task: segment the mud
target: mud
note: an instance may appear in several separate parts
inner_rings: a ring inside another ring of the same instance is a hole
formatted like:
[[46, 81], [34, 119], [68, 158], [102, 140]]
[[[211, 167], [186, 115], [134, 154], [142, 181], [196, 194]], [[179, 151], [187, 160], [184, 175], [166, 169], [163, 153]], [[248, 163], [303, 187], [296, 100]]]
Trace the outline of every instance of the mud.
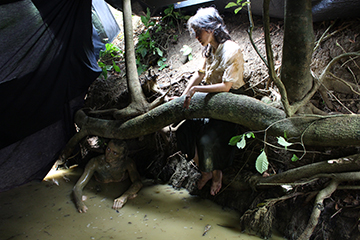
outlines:
[[[33, 182], [9, 191], [0, 193], [0, 225], [1, 239], [123, 239], [150, 239], [232, 239], [255, 240], [260, 238], [256, 236], [242, 233], [239, 227], [239, 216], [237, 210], [225, 209], [209, 200], [190, 195], [183, 187], [176, 191], [171, 185], [154, 185], [150, 182], [145, 182], [145, 185], [136, 198], [131, 200], [120, 210], [115, 210], [111, 208], [113, 201], [128, 186], [129, 182], [109, 184], [101, 184], [92, 179], [83, 192], [86, 197], [85, 202], [89, 209], [87, 213], [78, 213], [71, 198], [72, 188], [82, 171], [79, 167], [71, 170], [51, 172], [43, 182]], [[210, 229], [203, 236], [206, 225], [211, 225]], [[271, 239], [283, 239], [278, 236]]]

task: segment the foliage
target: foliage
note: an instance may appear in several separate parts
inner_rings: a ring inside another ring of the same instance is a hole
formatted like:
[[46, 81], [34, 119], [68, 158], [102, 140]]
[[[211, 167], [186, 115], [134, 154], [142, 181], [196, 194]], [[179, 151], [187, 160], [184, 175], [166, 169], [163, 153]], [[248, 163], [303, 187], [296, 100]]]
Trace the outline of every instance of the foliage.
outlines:
[[138, 36], [138, 41], [135, 49], [136, 57], [136, 61], [139, 75], [147, 69], [151, 65], [158, 65], [160, 70], [161, 70], [167, 66], [166, 61], [165, 53], [167, 42], [170, 40], [176, 41], [178, 36], [176, 35], [168, 34], [169, 31], [163, 31], [166, 30], [170, 30], [174, 28], [175, 24], [187, 19], [187, 17], [182, 15], [180, 11], [174, 11], [173, 4], [164, 10], [164, 16], [160, 19], [151, 17], [150, 9], [147, 7], [147, 12], [145, 16], [141, 16], [141, 20], [145, 27], [144, 31]]
[[174, 9], [174, 5], [170, 5], [169, 7], [164, 10], [164, 16], [162, 17], [162, 21], [167, 22], [168, 26], [168, 27], [172, 28], [178, 26], [183, 20], [186, 21], [188, 20], [190, 16], [183, 15], [181, 12], [182, 11], [175, 11]]
[[250, 1], [238, 0], [235, 2], [230, 2], [224, 7], [226, 8], [237, 7], [234, 11], [235, 14], [237, 14], [242, 8], [248, 4], [250, 4]]
[[105, 46], [105, 50], [100, 50], [98, 64], [102, 71], [101, 75], [106, 79], [107, 79], [108, 71], [115, 70], [116, 72], [120, 72], [120, 67], [116, 64], [118, 59], [122, 58], [124, 54], [122, 50], [115, 45], [111, 43], [106, 43]]
[[235, 146], [235, 145], [240, 149], [244, 149], [246, 145], [246, 141], [245, 137], [248, 138], [255, 138], [255, 136], [253, 132], [249, 132], [241, 135], [235, 136], [230, 139], [229, 145]]
[[[229, 145], [238, 147], [240, 149], [244, 149], [246, 146], [246, 138], [255, 138], [255, 136], [253, 132], [248, 132], [243, 134], [232, 137], [229, 142]], [[256, 160], [255, 165], [257, 171], [262, 174], [263, 173], [268, 169], [269, 162], [264, 148], [259, 155]], [[294, 143], [291, 143], [286, 140], [286, 132], [284, 132], [284, 137], [281, 136], [277, 137], [277, 142], [280, 146], [284, 147], [285, 151], [286, 149], [287, 151], [289, 146], [294, 145]], [[296, 161], [300, 159], [294, 154], [293, 153], [293, 157], [291, 159], [292, 161]]]
[[183, 45], [182, 49], [180, 50], [184, 56], [187, 56], [189, 61], [193, 59], [192, 53], [192, 49], [191, 47], [187, 45]]
[[268, 168], [269, 163], [267, 159], [267, 156], [264, 149], [259, 156], [257, 158], [255, 163], [256, 169], [260, 174], [264, 173]]

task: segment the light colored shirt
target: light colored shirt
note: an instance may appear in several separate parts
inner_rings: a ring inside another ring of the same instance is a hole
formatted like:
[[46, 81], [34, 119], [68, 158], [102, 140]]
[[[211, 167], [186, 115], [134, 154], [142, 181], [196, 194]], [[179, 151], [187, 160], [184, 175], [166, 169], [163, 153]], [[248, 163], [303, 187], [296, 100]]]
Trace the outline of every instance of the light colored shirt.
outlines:
[[243, 79], [244, 65], [243, 55], [239, 45], [233, 41], [227, 39], [227, 41], [219, 45], [215, 52], [209, 57], [206, 60], [205, 70], [206, 70], [204, 79], [206, 83], [211, 84], [225, 82], [233, 82], [231, 89], [238, 89], [246, 84]]

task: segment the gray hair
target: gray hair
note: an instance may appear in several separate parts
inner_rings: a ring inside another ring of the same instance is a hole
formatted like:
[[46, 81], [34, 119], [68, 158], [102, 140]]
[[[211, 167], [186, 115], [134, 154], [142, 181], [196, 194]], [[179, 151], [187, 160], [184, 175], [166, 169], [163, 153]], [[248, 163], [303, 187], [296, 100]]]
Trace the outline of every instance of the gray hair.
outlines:
[[219, 14], [217, 10], [213, 7], [208, 7], [206, 8], [202, 8], [198, 9], [197, 13], [189, 19], [187, 24], [190, 32], [193, 36], [195, 33], [195, 31], [203, 29], [204, 30], [206, 30], [213, 31], [215, 39], [218, 43], [222, 43], [226, 41], [226, 40], [230, 40], [231, 38], [227, 30], [224, 22], [222, 17]]

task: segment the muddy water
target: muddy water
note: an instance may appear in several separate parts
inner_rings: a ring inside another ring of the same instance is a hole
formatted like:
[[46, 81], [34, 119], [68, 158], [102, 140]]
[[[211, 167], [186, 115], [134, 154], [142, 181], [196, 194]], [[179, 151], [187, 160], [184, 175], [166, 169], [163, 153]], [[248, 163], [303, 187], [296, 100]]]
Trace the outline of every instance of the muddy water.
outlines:
[[[78, 214], [71, 198], [71, 190], [82, 172], [81, 168], [68, 171], [56, 171], [56, 174], [48, 177], [43, 182], [33, 182], [6, 192], [0, 193], [0, 239], [119, 239], [123, 240], [132, 239], [166, 240], [171, 239], [235, 239], [252, 240], [261, 238], [242, 233], [238, 227], [239, 219], [237, 212], [223, 209], [209, 200], [204, 200], [188, 194], [186, 190], [175, 190], [169, 185], [146, 185], [139, 193], [137, 198], [131, 200], [121, 209], [117, 211], [111, 208], [114, 199], [129, 186], [129, 182], [105, 184], [100, 184], [92, 179], [83, 192], [87, 198], [85, 202], [89, 209], [87, 213]], [[207, 224], [211, 225], [210, 229], [203, 237], [204, 229]], [[273, 239], [282, 239], [274, 237]]]

